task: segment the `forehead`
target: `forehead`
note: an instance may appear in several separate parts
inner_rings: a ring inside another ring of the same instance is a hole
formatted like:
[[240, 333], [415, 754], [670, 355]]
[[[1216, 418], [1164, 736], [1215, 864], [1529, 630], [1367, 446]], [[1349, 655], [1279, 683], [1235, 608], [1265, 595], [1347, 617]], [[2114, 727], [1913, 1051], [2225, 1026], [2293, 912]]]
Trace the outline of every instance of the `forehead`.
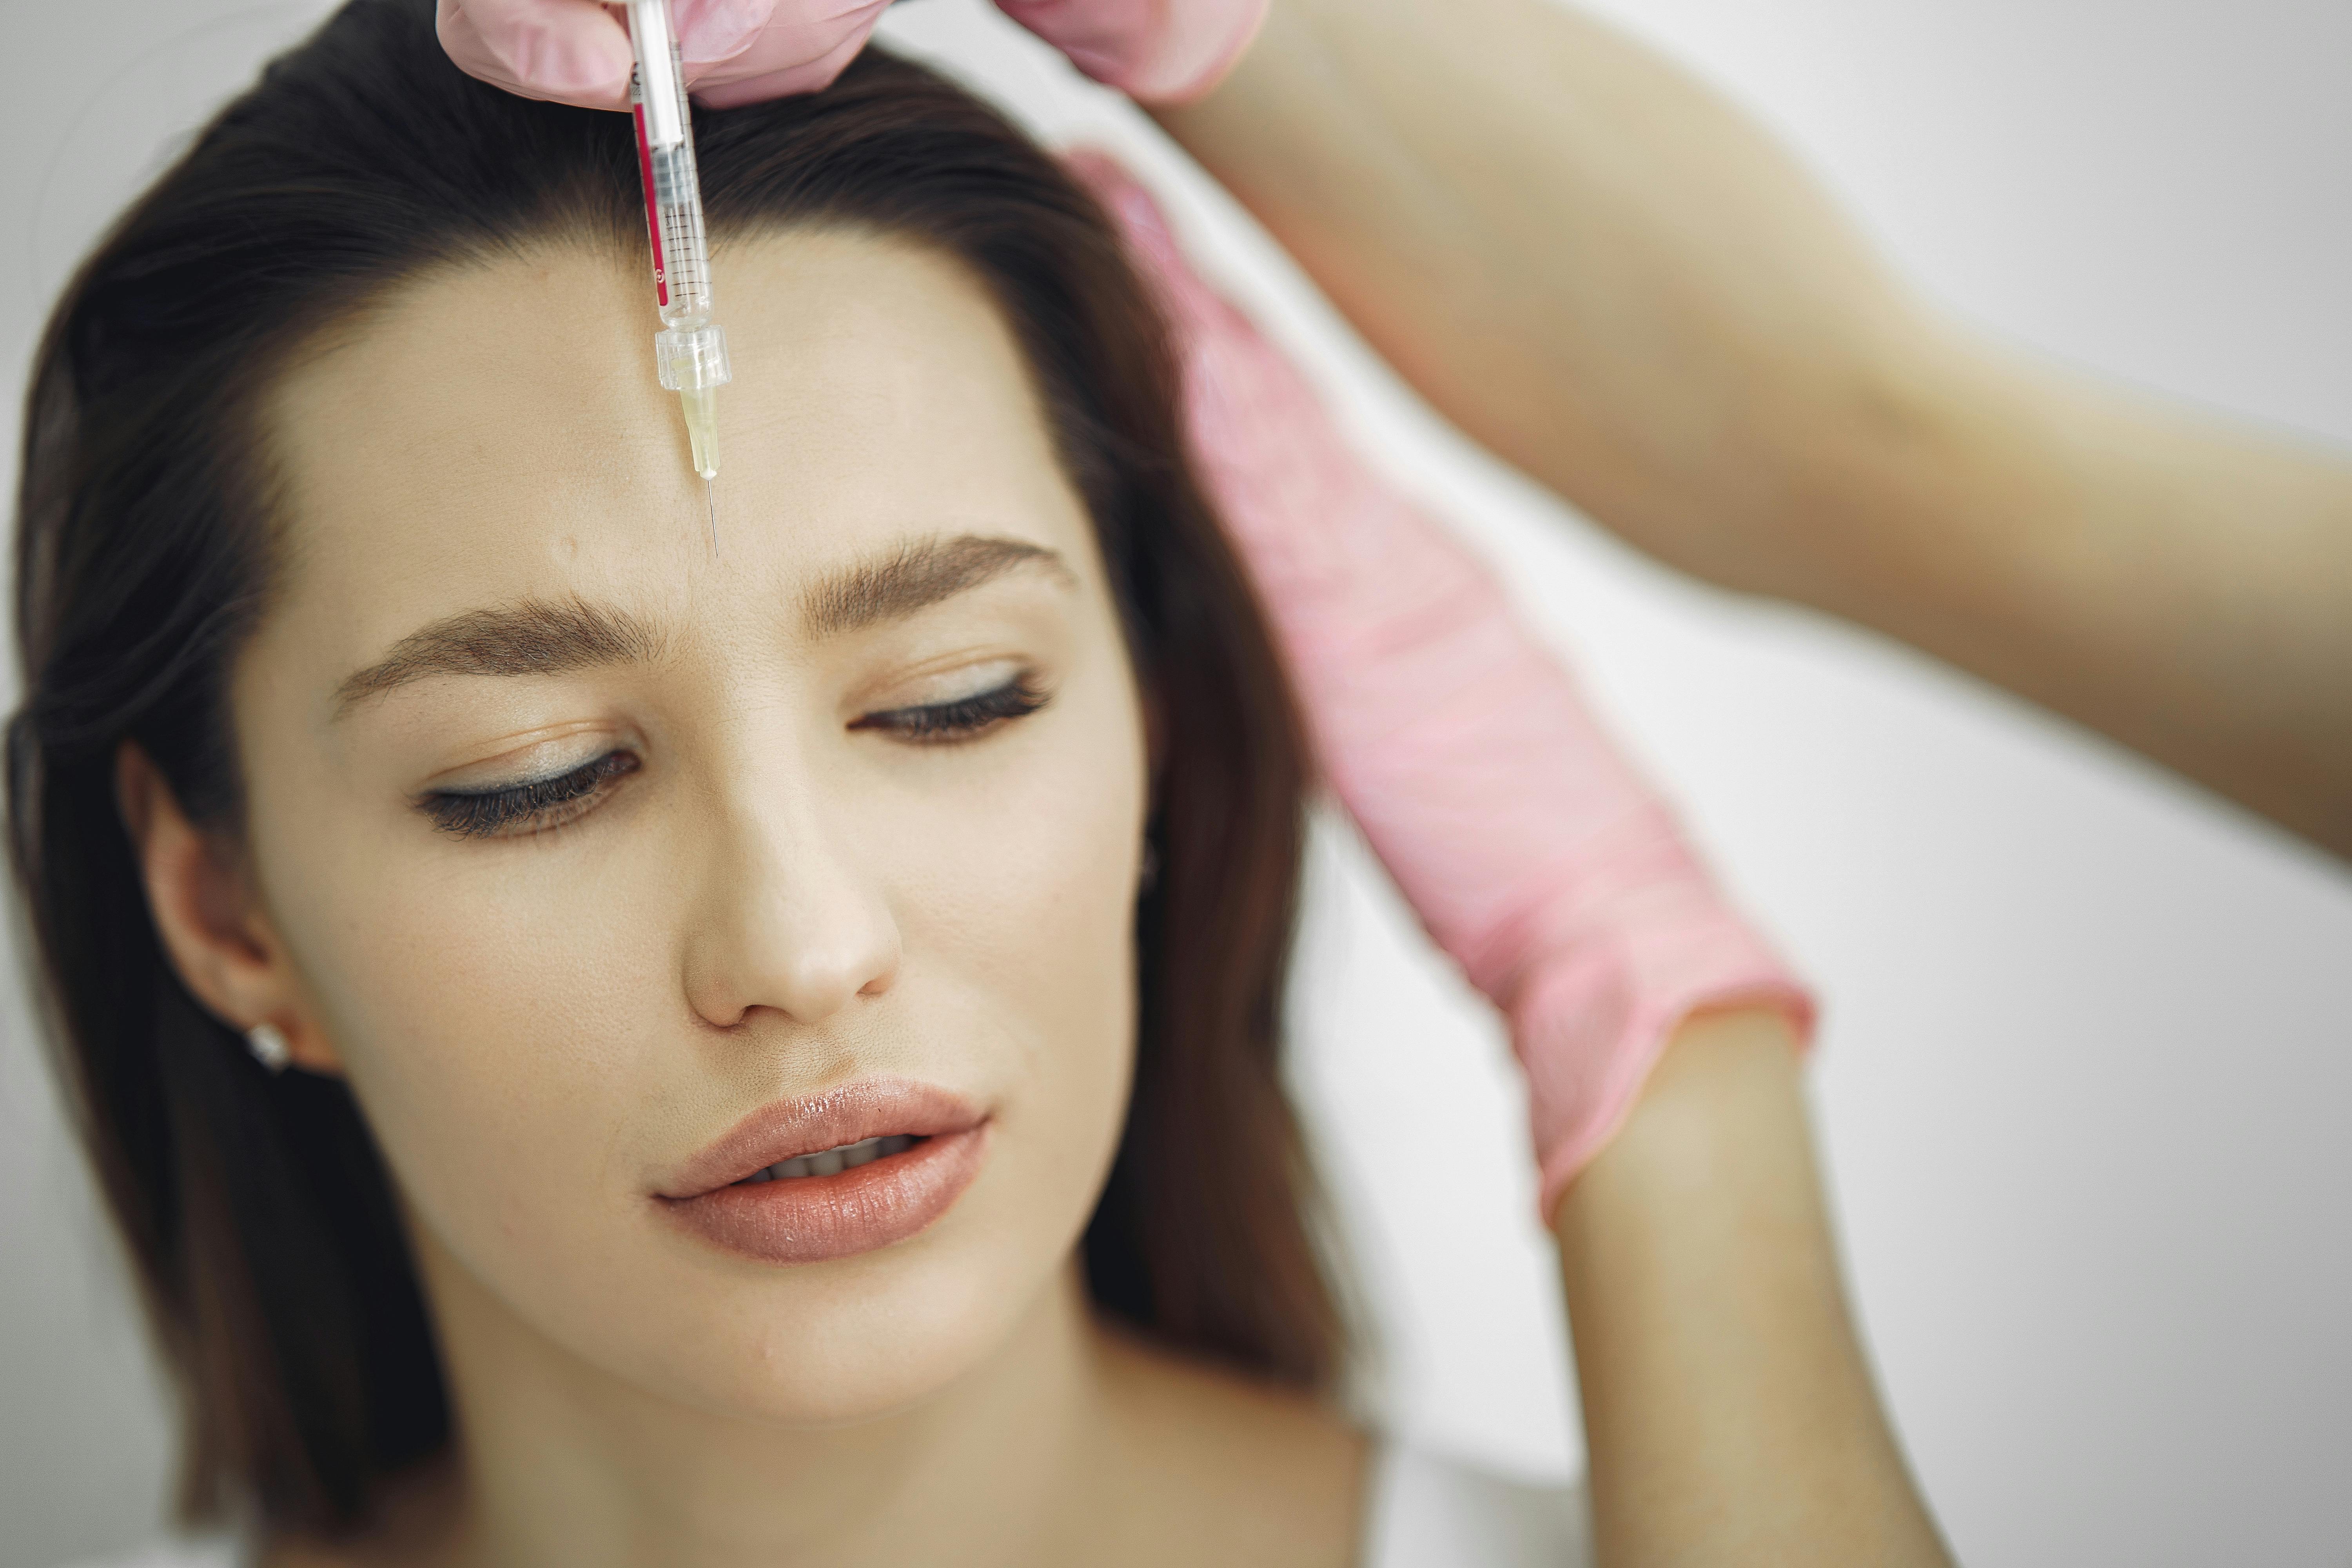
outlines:
[[716, 251], [717, 319], [726, 328], [736, 380], [719, 393], [718, 560], [709, 556], [701, 480], [691, 472], [677, 399], [655, 381], [651, 288], [639, 262], [578, 246], [432, 272], [404, 286], [280, 380], [264, 416], [281, 491], [289, 577], [279, 615], [320, 658], [356, 665], [421, 623], [490, 603], [573, 595], [620, 599], [657, 614], [723, 588], [783, 591], [825, 568], [910, 536], [968, 532], [1033, 539], [1079, 563], [1093, 555], [1084, 513], [1059, 470], [1019, 349], [982, 289], [953, 260], [898, 240], [823, 229], [747, 237]]

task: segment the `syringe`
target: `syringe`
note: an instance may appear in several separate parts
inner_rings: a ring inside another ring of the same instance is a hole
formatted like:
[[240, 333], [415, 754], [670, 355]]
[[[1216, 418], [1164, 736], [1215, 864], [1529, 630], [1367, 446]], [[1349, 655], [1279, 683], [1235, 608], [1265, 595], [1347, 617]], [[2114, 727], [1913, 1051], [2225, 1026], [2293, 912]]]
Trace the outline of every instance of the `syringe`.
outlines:
[[704, 478], [712, 551], [718, 550], [712, 482], [716, 472], [715, 389], [732, 379], [723, 333], [713, 322], [707, 239], [686, 86], [667, 0], [626, 0], [627, 20], [636, 62], [631, 97], [646, 210], [657, 306], [663, 328], [655, 338], [659, 384], [679, 393], [695, 471]]

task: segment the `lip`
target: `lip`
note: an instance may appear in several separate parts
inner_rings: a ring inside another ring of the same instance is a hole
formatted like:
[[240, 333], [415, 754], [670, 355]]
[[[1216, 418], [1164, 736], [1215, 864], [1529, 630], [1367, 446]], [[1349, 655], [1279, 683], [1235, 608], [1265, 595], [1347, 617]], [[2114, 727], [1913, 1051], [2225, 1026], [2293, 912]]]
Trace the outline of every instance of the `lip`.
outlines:
[[[654, 1199], [673, 1221], [724, 1250], [774, 1263], [814, 1262], [874, 1251], [920, 1233], [953, 1205], [975, 1178], [985, 1157], [987, 1119], [962, 1098], [939, 1087], [905, 1079], [866, 1079], [813, 1097], [774, 1103], [753, 1111], [658, 1184]], [[740, 1184], [766, 1165], [890, 1134], [923, 1139], [911, 1149], [840, 1173]]]

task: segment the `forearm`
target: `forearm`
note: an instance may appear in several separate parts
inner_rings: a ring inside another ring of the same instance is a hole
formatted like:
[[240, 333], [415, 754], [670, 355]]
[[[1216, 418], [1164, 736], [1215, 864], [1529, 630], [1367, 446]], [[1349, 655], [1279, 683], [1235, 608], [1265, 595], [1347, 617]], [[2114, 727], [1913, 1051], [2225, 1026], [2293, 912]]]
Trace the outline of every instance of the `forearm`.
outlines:
[[1886, 275], [1808, 176], [1738, 110], [1652, 52], [1549, 0], [1278, 0], [1258, 41], [1217, 92], [1161, 121], [1265, 223], [1385, 357], [1464, 431], [1644, 550], [1723, 585], [1805, 602], [1891, 634], [2098, 729], [2341, 853], [2352, 849], [2352, 466], [2104, 392], [1949, 333]]
[[1805, 174], [1735, 108], [1654, 52], [1553, 0], [1276, 0], [1263, 33], [1220, 88], [1198, 105], [1160, 112], [1160, 122], [1272, 231], [1390, 363], [1471, 437], [1654, 552], [1717, 581], [1764, 579], [1781, 566], [1784, 542], [1760, 534], [1795, 521], [1764, 470], [1793, 430], [1828, 422], [1872, 397], [1884, 340], [1914, 330], [1907, 305]]
[[1787, 491], [1807, 518], [1795, 597], [1903, 639], [2109, 735], [2341, 855], [2352, 855], [2352, 464], [2135, 395], [2095, 385], [1949, 333], [1921, 341], [1908, 369], [1887, 379], [1881, 417], [1791, 442]]
[[1609, 1568], [1673, 1563], [1944, 1564], [1949, 1560], [1894, 1443], [1847, 1314], [1785, 1021], [1771, 1013], [1725, 1013], [1685, 1025], [1625, 1127], [1565, 1194], [1555, 1218], [1582, 1394], [1600, 1560]]

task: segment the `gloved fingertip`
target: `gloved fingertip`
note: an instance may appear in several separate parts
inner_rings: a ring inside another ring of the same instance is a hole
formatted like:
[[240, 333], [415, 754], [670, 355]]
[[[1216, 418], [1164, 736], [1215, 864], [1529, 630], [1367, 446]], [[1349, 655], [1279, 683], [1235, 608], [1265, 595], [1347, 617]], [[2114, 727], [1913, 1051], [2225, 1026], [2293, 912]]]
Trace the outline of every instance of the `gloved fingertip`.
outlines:
[[690, 78], [698, 71], [724, 64], [755, 46], [762, 30], [772, 23], [778, 7], [774, 0], [671, 0], [672, 20], [683, 63]]
[[1249, 49], [1265, 24], [1270, 6], [1269, 0], [1256, 0], [1243, 7], [1222, 47], [1199, 59], [1188, 63], [1189, 70], [1175, 74], [1175, 79], [1142, 82], [1131, 94], [1139, 101], [1157, 108], [1178, 108], [1207, 97], [1227, 77]]
[[1255, 40], [1267, 15], [1270, 0], [1131, 0], [1120, 5], [1088, 0], [997, 0], [1000, 10], [1062, 51], [1080, 72], [1149, 106], [1175, 106], [1202, 98], [1222, 80]]
[[886, 5], [884, 0], [834, 1], [835, 8], [824, 15], [795, 18], [789, 26], [772, 18], [727, 54], [708, 44], [686, 48], [684, 63], [690, 93], [706, 107], [720, 109], [823, 90], [839, 77], [862, 50]]
[[499, 6], [441, 0], [436, 14], [436, 34], [452, 60], [469, 74], [521, 96], [596, 109], [625, 110], [635, 59], [625, 32], [615, 20], [594, 5]]
[[726, 109], [824, 90], [841, 74], [856, 53], [854, 47], [839, 56], [740, 78], [707, 77], [698, 79], [689, 74], [688, 91], [696, 102], [710, 109]]

